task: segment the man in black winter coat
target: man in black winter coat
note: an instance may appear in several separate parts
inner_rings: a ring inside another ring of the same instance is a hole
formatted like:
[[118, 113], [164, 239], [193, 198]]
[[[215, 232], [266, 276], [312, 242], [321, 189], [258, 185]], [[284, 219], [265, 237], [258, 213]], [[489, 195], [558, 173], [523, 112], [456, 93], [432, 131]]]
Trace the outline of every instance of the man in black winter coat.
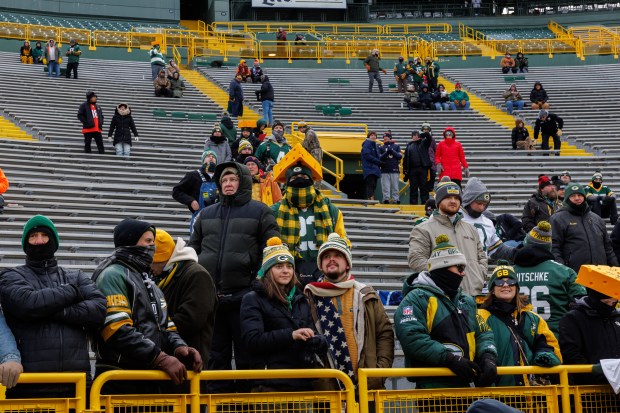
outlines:
[[[252, 200], [252, 177], [247, 167], [234, 162], [225, 162], [216, 167], [215, 178], [219, 192], [219, 202], [201, 210], [195, 222], [189, 245], [197, 251], [199, 263], [214, 277], [219, 303], [217, 310], [211, 352], [208, 366], [208, 370], [232, 370], [231, 365], [234, 345], [235, 365], [238, 370], [248, 369], [250, 364], [247, 353], [241, 348], [240, 313], [241, 300], [248, 291], [260, 268], [263, 249], [268, 239], [280, 235], [273, 211], [263, 203]], [[248, 384], [242, 381], [235, 385], [228, 381], [211, 381], [208, 386], [210, 393], [243, 392]]]
[[91, 145], [93, 138], [101, 155], [105, 152], [102, 135], [103, 125], [104, 120], [102, 108], [97, 105], [97, 96], [95, 92], [89, 91], [86, 95], [86, 102], [81, 104], [78, 110], [77, 117], [83, 125], [82, 130], [84, 137], [84, 149], [85, 153], [91, 153]]
[[565, 191], [564, 206], [551, 217], [550, 221], [552, 228], [552, 251], [556, 261], [569, 267], [578, 273], [581, 266], [585, 264], [618, 266], [617, 258], [613, 251], [612, 244], [603, 219], [591, 212], [585, 198], [585, 191], [580, 184], [570, 182]]
[[383, 137], [384, 139], [384, 144], [379, 147], [379, 151], [381, 164], [381, 183], [382, 187], [383, 203], [391, 203], [400, 204], [399, 193], [400, 162], [402, 158], [400, 147], [392, 139], [391, 132], [386, 132]]
[[539, 133], [542, 133], [542, 141], [541, 150], [549, 150], [549, 137], [553, 138], [554, 151], [556, 156], [560, 154], [562, 130], [564, 124], [563, 119], [556, 115], [544, 109], [539, 112], [539, 116], [535, 122], [534, 133], [534, 140], [538, 140]]
[[[52, 221], [41, 215], [36, 215], [25, 224], [22, 237], [22, 246], [26, 256], [26, 264], [6, 271], [0, 277], [0, 296], [3, 312], [17, 342], [25, 373], [48, 372], [73, 372], [86, 373], [87, 381], [91, 381], [91, 370], [88, 346], [88, 333], [97, 331], [103, 324], [106, 313], [106, 299], [87, 275], [78, 270], [68, 270], [59, 266], [54, 256], [59, 246], [59, 236]], [[75, 397], [74, 384], [18, 384], [15, 388], [6, 390], [7, 399], [23, 398]]]
[[582, 364], [593, 365], [592, 374], [574, 374], [571, 378], [574, 383], [582, 385], [591, 384], [608, 384], [599, 361], [603, 359], [620, 359], [620, 312], [616, 308], [618, 300], [592, 289], [588, 289], [588, 295], [578, 300], [571, 310], [560, 320], [560, 331], [559, 342], [563, 360], [563, 364], [572, 365]]
[[[429, 198], [429, 194], [427, 182], [429, 172], [432, 165], [429, 155], [429, 148], [431, 144], [431, 134], [425, 133], [422, 139], [417, 130], [412, 133], [412, 139], [407, 145], [405, 152], [403, 167], [404, 177], [405, 181], [409, 180], [410, 184], [410, 204], [424, 204]], [[420, 199], [418, 203], [418, 190]]]

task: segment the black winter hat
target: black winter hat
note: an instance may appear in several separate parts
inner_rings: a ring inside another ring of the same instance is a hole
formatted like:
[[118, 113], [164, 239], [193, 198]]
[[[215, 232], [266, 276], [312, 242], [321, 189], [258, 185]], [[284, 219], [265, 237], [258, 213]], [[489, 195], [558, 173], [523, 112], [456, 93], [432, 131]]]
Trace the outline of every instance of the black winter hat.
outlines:
[[89, 100], [94, 96], [96, 97], [97, 96], [95, 92], [93, 91], [89, 91], [86, 93], [86, 97], [87, 101], [91, 101]]
[[272, 129], [276, 127], [277, 126], [282, 126], [280, 127], [285, 128], [285, 126], [281, 121], [277, 120], [275, 120], [273, 125], [272, 128]]
[[126, 218], [117, 225], [114, 229], [114, 241], [115, 247], [131, 246], [135, 246], [145, 232], [151, 230], [155, 237], [156, 233], [156, 228], [148, 222], [129, 218]]

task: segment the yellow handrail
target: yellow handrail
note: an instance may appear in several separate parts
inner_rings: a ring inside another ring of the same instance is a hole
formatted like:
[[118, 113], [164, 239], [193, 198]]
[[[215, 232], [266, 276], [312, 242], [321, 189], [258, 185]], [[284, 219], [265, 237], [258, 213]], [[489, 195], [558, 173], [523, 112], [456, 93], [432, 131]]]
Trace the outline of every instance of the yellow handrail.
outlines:
[[[46, 407], [46, 402], [57, 404], [60, 402], [65, 405], [66, 411], [73, 410], [78, 413], [83, 413], [86, 408], [86, 386], [87, 382], [85, 373], [22, 373], [19, 377], [18, 384], [55, 384], [60, 383], [75, 384], [75, 397], [69, 398], [64, 397], [58, 398], [52, 398], [48, 400], [45, 398], [33, 399], [32, 402], [37, 404], [38, 409], [43, 411], [55, 409]], [[11, 405], [8, 405], [9, 409], [5, 409], [4, 401], [0, 401], [0, 407], [2, 411], [9, 410]], [[17, 400], [7, 402], [18, 405]]]
[[[173, 45], [172, 48], [172, 52], [174, 61], [179, 65], [181, 65], [182, 64], [181, 55], [179, 51], [175, 45]], [[189, 61], [188, 64], [190, 63]]]

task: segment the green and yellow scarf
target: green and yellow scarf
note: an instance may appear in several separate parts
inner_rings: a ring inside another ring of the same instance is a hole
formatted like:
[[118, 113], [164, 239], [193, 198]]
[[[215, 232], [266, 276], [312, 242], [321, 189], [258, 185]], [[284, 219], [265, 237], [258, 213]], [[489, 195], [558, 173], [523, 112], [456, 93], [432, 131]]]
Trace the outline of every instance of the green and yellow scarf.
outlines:
[[290, 250], [294, 257], [300, 258], [301, 256], [298, 249], [300, 238], [299, 208], [313, 207], [315, 220], [314, 225], [316, 237], [316, 245], [320, 247], [327, 239], [328, 235], [334, 231], [334, 224], [329, 211], [329, 201], [313, 188], [315, 187], [311, 186], [306, 188], [299, 188], [287, 187], [285, 195], [276, 214], [276, 221], [280, 228], [281, 237], [282, 241], [288, 245]]

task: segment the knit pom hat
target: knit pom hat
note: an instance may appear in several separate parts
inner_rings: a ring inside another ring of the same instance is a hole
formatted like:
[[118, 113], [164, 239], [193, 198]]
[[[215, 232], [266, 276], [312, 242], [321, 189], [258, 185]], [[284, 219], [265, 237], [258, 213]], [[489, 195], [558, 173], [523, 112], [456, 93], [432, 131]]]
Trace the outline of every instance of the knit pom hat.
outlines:
[[423, 122], [421, 126], [421, 130], [423, 130], [427, 127], [430, 132], [432, 130], [431, 127], [430, 123], [426, 122]]
[[518, 286], [518, 279], [517, 274], [513, 266], [510, 265], [508, 261], [504, 260], [498, 260], [495, 268], [488, 282], [489, 290], [493, 288], [495, 280], [500, 279], [511, 279], [517, 282]]
[[246, 165], [251, 162], [255, 163], [258, 167], [259, 169], [263, 169], [262, 163], [256, 157], [249, 155], [251, 156], [247, 156], [243, 162], [244, 165]]
[[341, 237], [338, 233], [331, 233], [328, 237], [327, 241], [320, 246], [317, 258], [317, 264], [318, 268], [321, 268], [322, 255], [326, 252], [330, 250], [335, 250], [340, 252], [344, 255], [350, 269], [352, 266], [352, 255], [346, 239]]
[[570, 182], [566, 187], [565, 190], [565, 194], [564, 198], [565, 202], [570, 198], [570, 196], [576, 193], [580, 194], [586, 197], [586, 194], [584, 189], [582, 185], [579, 184], [574, 182]]
[[115, 247], [135, 246], [145, 232], [150, 231], [156, 236], [156, 229], [149, 222], [126, 218], [115, 227], [113, 235]]
[[221, 183], [223, 179], [226, 175], [233, 174], [239, 176], [239, 170], [236, 168], [232, 166], [229, 166], [224, 168], [220, 175], [219, 181]]
[[175, 248], [175, 242], [169, 233], [164, 230], [160, 229], [156, 231], [155, 242], [155, 246], [156, 248], [153, 260], [154, 263], [167, 262], [170, 258]]
[[601, 182], [603, 181], [603, 177], [601, 172], [600, 171], [596, 171], [593, 175], [592, 177], [592, 181], [600, 180]]
[[435, 242], [436, 246], [434, 247], [428, 260], [428, 266], [429, 272], [432, 271], [443, 268], [447, 268], [458, 265], [466, 265], [467, 261], [464, 255], [454, 246], [450, 244], [449, 236], [442, 234], [435, 238]]
[[488, 190], [484, 183], [479, 179], [475, 177], [470, 178], [464, 191], [462, 197], [462, 206], [465, 207], [469, 205], [475, 201], [483, 202], [487, 204], [490, 203], [490, 195]]
[[539, 175], [538, 178], [538, 186], [540, 190], [541, 190], [547, 186], [552, 185], [552, 183], [549, 177], [545, 175]]
[[215, 161], [217, 164], [217, 155], [214, 151], [210, 150], [205, 150], [202, 155], [201, 158], [201, 163], [204, 163], [205, 160], [208, 155], [211, 155], [215, 157]]
[[440, 181], [435, 191], [435, 202], [438, 207], [442, 200], [448, 196], [453, 195], [457, 196], [462, 203], [462, 196], [460, 187], [455, 183], [451, 181], [443, 181], [443, 177], [441, 182]]
[[281, 239], [277, 237], [272, 237], [267, 240], [266, 246], [263, 251], [263, 256], [262, 265], [257, 274], [257, 278], [263, 278], [268, 271], [275, 265], [281, 263], [289, 263], [294, 266], [296, 261], [286, 245], [282, 243]]
[[221, 127], [219, 123], [215, 123], [213, 126], [212, 130], [212, 134], [216, 133], [217, 132], [222, 132]]
[[551, 251], [552, 242], [551, 225], [546, 221], [540, 221], [526, 236], [524, 240], [524, 244], [529, 245], [534, 245], [541, 246]]
[[239, 153], [241, 153], [241, 151], [248, 148], [252, 149], [252, 153], [253, 151], [253, 147], [249, 140], [243, 139], [241, 139], [239, 143], [238, 150]]
[[39, 231], [47, 233], [50, 237], [50, 241], [54, 242], [55, 246], [53, 249], [55, 253], [59, 246], [59, 236], [54, 224], [50, 219], [42, 215], [35, 215], [27, 221], [23, 228], [22, 237], [22, 245], [23, 249], [28, 241], [28, 238], [31, 232], [35, 231]]

